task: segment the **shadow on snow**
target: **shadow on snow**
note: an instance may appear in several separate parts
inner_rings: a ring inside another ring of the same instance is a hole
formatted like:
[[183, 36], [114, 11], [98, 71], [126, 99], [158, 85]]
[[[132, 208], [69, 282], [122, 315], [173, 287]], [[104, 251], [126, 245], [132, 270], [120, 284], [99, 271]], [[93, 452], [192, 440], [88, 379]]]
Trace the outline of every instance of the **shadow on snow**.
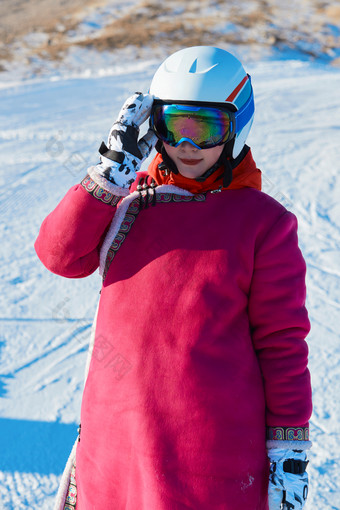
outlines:
[[38, 473], [43, 475], [54, 474], [59, 475], [62, 473], [74, 442], [77, 436], [77, 424], [65, 424], [57, 422], [43, 422], [0, 418], [0, 471], [28, 473]]

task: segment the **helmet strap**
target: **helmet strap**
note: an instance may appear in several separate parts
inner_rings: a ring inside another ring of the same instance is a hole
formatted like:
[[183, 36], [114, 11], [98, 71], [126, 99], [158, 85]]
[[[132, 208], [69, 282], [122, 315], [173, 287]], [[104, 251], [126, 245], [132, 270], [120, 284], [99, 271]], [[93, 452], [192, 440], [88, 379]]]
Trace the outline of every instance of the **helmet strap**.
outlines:
[[167, 153], [164, 147], [163, 142], [162, 145], [160, 152], [162, 156], [163, 161], [165, 168], [160, 168], [161, 171], [167, 170], [174, 173], [174, 174], [178, 174], [179, 172], [177, 166]]
[[239, 165], [246, 155], [251, 148], [245, 144], [239, 155], [235, 159], [231, 157], [232, 150], [233, 148], [234, 140], [230, 140], [232, 141], [226, 143], [222, 152], [219, 159], [216, 164], [224, 167], [223, 180], [223, 188], [227, 188], [230, 184], [232, 180], [233, 176], [233, 170]]
[[234, 160], [231, 156], [234, 143], [234, 139], [225, 144], [222, 152], [217, 162], [201, 176], [195, 179], [195, 180], [199, 182], [203, 182], [214, 172], [220, 167], [224, 167], [223, 178], [223, 188], [227, 188], [230, 184], [232, 180], [233, 176], [233, 169], [237, 167], [245, 156], [249, 150], [249, 147], [245, 145], [240, 154]]
[[232, 176], [233, 166], [231, 162], [232, 161], [228, 154], [227, 144], [226, 143], [218, 161], [219, 165], [224, 167], [223, 178], [223, 188], [227, 188], [230, 184], [232, 180]]
[[220, 157], [219, 160], [209, 169], [203, 174], [200, 176], [195, 178], [195, 181], [199, 182], [203, 182], [218, 169], [221, 166]]
[[159, 154], [160, 153], [161, 153], [163, 147], [163, 143], [159, 138], [156, 143], [155, 148]]

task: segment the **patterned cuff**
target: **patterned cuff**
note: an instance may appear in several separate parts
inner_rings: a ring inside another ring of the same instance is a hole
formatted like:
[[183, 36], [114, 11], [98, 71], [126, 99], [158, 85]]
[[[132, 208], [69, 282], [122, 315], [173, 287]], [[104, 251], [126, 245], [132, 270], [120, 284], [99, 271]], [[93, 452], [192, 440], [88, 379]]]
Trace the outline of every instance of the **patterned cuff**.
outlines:
[[266, 445], [267, 449], [290, 449], [307, 450], [311, 448], [312, 444], [309, 438], [309, 427], [267, 427], [267, 438]]
[[267, 440], [274, 440], [301, 441], [309, 441], [309, 427], [267, 427]]
[[98, 184], [89, 174], [80, 183], [83, 188], [90, 194], [95, 198], [109, 205], [116, 207], [120, 201], [127, 194], [120, 194], [121, 191], [126, 191], [114, 186], [117, 188], [116, 193], [112, 193], [113, 190], [108, 191], [107, 186], [103, 187]]
[[99, 171], [100, 165], [96, 165], [98, 166], [93, 166], [88, 168], [88, 174], [91, 178], [97, 185], [113, 195], [121, 197], [127, 196], [130, 192], [128, 188], [123, 188], [113, 183], [104, 177]]

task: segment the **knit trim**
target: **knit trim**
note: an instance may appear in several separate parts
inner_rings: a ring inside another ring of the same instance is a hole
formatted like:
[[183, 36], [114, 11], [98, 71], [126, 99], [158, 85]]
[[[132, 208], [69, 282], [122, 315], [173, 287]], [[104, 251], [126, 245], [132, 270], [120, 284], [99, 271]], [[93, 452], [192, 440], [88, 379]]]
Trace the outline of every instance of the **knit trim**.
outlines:
[[310, 441], [299, 441], [270, 440], [266, 441], [266, 447], [268, 450], [271, 449], [278, 449], [299, 450], [303, 450], [301, 451], [309, 450], [312, 446], [312, 442]]
[[267, 433], [266, 435], [268, 440], [278, 440], [299, 441], [309, 441], [309, 427], [267, 427]]
[[99, 271], [104, 281], [111, 263], [114, 257], [124, 241], [134, 222], [140, 210], [140, 200], [147, 196], [149, 192], [150, 194], [156, 193], [156, 202], [162, 203], [188, 201], [204, 201], [206, 198], [204, 194], [194, 194], [184, 189], [171, 185], [161, 185], [151, 191], [150, 188], [140, 191], [134, 191], [120, 202], [115, 215], [112, 221], [102, 246], [100, 254], [100, 262]]
[[113, 195], [113, 196], [124, 197], [129, 194], [129, 190], [118, 186], [114, 184], [109, 181], [99, 173], [96, 166], [88, 167], [88, 174], [91, 179], [104, 191]]
[[139, 192], [135, 191], [126, 197], [121, 201], [113, 219], [111, 223], [108, 231], [101, 248], [100, 255], [99, 273], [104, 279], [106, 275], [105, 266], [107, 255], [112, 244], [117, 235], [125, 216], [130, 205], [133, 201], [139, 198]]
[[194, 195], [193, 193], [183, 188], [170, 184], [162, 184], [156, 187], [155, 189], [156, 193], [164, 193], [175, 194], [183, 196], [188, 196], [193, 197]]
[[67, 462], [60, 482], [55, 502], [54, 506], [54, 510], [64, 510], [66, 501], [66, 498], [68, 494], [69, 489], [70, 479], [73, 467], [75, 463], [76, 455], [76, 450], [78, 442], [78, 437], [74, 444]]
[[[120, 248], [132, 226], [139, 212], [139, 193], [137, 193], [138, 196], [133, 199], [128, 205], [127, 210], [124, 206], [124, 211], [120, 208], [115, 217], [118, 215], [117, 221], [113, 225], [114, 228], [112, 234], [114, 236], [112, 241], [110, 243], [111, 236], [105, 247], [109, 246], [105, 255], [105, 259], [101, 260], [100, 274], [102, 275], [104, 281], [109, 267], [116, 253]], [[101, 272], [102, 263], [104, 266], [102, 273]], [[106, 243], [106, 237], [104, 243]]]
[[74, 463], [71, 470], [69, 481], [69, 485], [65, 501], [64, 509], [62, 510], [75, 510], [76, 508], [77, 491], [76, 480], [76, 467], [75, 463]]

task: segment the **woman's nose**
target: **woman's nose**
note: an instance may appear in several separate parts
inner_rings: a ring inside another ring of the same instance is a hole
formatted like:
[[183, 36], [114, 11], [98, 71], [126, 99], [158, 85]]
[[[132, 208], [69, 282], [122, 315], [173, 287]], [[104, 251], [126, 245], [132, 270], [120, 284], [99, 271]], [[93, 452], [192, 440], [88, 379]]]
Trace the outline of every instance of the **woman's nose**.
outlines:
[[184, 150], [189, 150], [198, 151], [199, 149], [193, 145], [193, 144], [188, 141], [184, 141], [180, 144], [180, 148], [182, 148]]

